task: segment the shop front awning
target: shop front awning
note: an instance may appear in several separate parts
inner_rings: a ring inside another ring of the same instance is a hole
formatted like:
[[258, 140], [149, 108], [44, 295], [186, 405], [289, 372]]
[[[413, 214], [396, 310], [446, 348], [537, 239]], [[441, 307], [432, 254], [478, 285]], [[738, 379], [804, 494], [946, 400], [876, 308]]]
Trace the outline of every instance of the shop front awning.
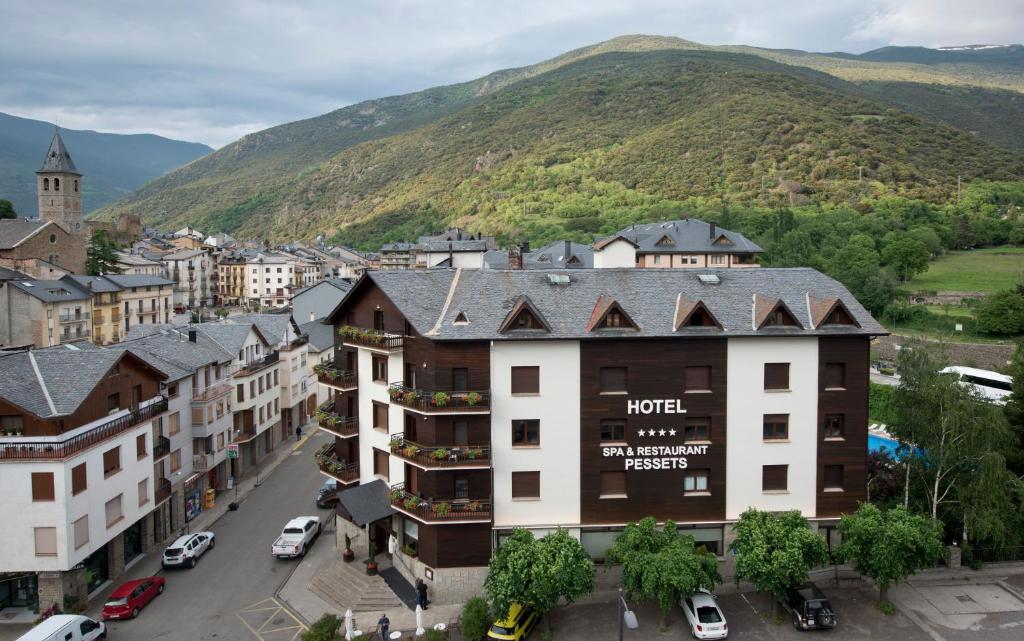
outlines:
[[392, 507], [390, 501], [389, 487], [383, 480], [377, 479], [367, 484], [344, 490], [339, 493], [339, 501], [337, 511], [339, 515], [351, 521], [360, 527], [364, 527], [368, 524], [396, 513]]

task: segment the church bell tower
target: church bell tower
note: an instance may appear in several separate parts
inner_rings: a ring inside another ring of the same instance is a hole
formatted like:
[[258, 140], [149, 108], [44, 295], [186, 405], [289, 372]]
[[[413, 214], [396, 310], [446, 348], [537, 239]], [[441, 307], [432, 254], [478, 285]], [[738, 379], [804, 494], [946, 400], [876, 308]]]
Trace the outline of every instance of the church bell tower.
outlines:
[[41, 221], [53, 221], [62, 227], [71, 234], [77, 235], [85, 233], [82, 204], [82, 176], [77, 170], [58, 132], [55, 132], [42, 166], [37, 172], [38, 214]]

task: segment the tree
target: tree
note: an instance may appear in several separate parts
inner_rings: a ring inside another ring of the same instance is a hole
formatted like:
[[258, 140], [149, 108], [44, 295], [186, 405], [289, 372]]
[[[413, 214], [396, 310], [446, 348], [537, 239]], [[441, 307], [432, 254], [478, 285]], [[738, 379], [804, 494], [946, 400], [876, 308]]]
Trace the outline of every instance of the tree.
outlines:
[[0, 199], [0, 219], [12, 219], [17, 218], [17, 214], [11, 202], [5, 199]]
[[593, 592], [593, 565], [579, 541], [560, 528], [538, 540], [527, 530], [519, 528], [499, 547], [492, 557], [484, 587], [491, 603], [493, 616], [497, 620], [506, 618], [512, 602], [533, 603], [540, 616], [544, 616], [563, 598], [570, 602]]
[[1007, 452], [1007, 467], [1018, 477], [1024, 477], [1024, 343], [1019, 343], [1013, 355], [1007, 374], [1012, 377], [1011, 392], [1003, 409], [1004, 415], [1011, 431], [1011, 445]]
[[927, 271], [930, 253], [926, 245], [921, 241], [909, 236], [904, 236], [890, 243], [883, 249], [882, 256], [883, 262], [892, 269], [902, 282], [908, 282], [913, 275]]
[[301, 641], [341, 641], [342, 637], [340, 630], [342, 623], [340, 618], [331, 614], [325, 614], [321, 618], [314, 622], [310, 628], [302, 633]]
[[843, 247], [839, 249], [828, 263], [828, 273], [843, 283], [862, 304], [874, 313], [881, 313], [894, 296], [894, 287], [890, 279], [880, 267], [878, 254], [874, 247], [874, 240], [864, 234], [854, 234]]
[[919, 570], [929, 567], [942, 557], [944, 549], [940, 522], [920, 515], [913, 515], [900, 506], [885, 510], [869, 503], [862, 503], [855, 514], [842, 516], [838, 527], [844, 541], [837, 550], [837, 557], [844, 562], [851, 562], [857, 572], [874, 580], [879, 588], [879, 601], [887, 602], [887, 591], [892, 584], [902, 581]]
[[680, 533], [673, 521], [666, 522], [664, 528], [659, 531], [655, 517], [646, 517], [639, 522], [628, 524], [608, 552], [608, 562], [622, 563], [622, 584], [624, 589], [639, 599], [656, 599], [662, 612], [662, 627], [667, 627], [669, 613], [680, 600], [702, 587], [711, 590], [721, 581], [717, 558], [704, 548], [697, 549], [692, 536]]
[[86, 271], [88, 275], [115, 274], [122, 273], [123, 269], [118, 264], [118, 259], [116, 255], [117, 246], [105, 230], [97, 230], [92, 233], [87, 250]]
[[990, 295], [978, 309], [976, 313], [977, 328], [986, 334], [1009, 335], [1016, 335], [1024, 331], [1024, 295], [1015, 290], [1002, 290]]
[[828, 551], [825, 539], [812, 531], [807, 520], [797, 510], [776, 514], [751, 508], [741, 514], [739, 521], [734, 525], [735, 539], [731, 549], [736, 556], [736, 581], [747, 580], [759, 591], [770, 592], [776, 603], [783, 598], [786, 588], [802, 583], [807, 579], [810, 569], [828, 563]]

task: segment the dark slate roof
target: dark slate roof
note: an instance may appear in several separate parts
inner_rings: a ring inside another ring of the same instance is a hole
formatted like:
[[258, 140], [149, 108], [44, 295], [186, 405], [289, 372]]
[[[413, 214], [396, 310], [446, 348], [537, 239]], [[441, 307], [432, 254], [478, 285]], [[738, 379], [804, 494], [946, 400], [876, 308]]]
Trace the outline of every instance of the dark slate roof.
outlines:
[[232, 323], [212, 322], [210, 323], [202, 323], [194, 326], [197, 331], [202, 332], [221, 347], [236, 356], [244, 345], [250, 330], [255, 331], [268, 345], [272, 344], [254, 323]]
[[388, 486], [382, 479], [376, 479], [371, 482], [341, 491], [338, 495], [340, 503], [352, 518], [353, 522], [360, 527], [382, 518], [390, 516], [396, 512], [391, 506]]
[[[164, 330], [107, 347], [106, 349], [120, 350], [127, 349], [148, 361], [152, 360], [154, 366], [166, 372], [172, 380], [178, 380], [207, 365], [230, 362], [237, 354], [228, 351], [203, 333], [197, 331], [196, 342], [189, 341], [187, 326], [172, 328], [163, 325]], [[177, 371], [172, 372], [159, 366], [162, 362]]]
[[[539, 269], [566, 268], [566, 243], [568, 242], [570, 262], [567, 268], [593, 268], [593, 248], [589, 245], [566, 241], [556, 241], [535, 251], [527, 252], [523, 257], [523, 269]], [[571, 257], [575, 257], [581, 262], [577, 265], [573, 262]]]
[[[377, 285], [396, 305], [418, 333], [441, 340], [482, 340], [564, 338], [707, 336], [710, 331], [727, 336], [804, 335], [881, 335], [887, 333], [839, 282], [811, 268], [690, 270], [624, 268], [620, 269], [534, 270], [413, 270], [368, 272], [363, 279]], [[754, 329], [754, 298], [781, 299], [804, 327]], [[810, 320], [810, 298], [840, 298], [860, 326], [829, 326], [815, 329]], [[586, 331], [596, 304], [602, 296], [614, 300], [639, 328]], [[499, 330], [515, 303], [524, 295], [550, 326], [552, 331], [516, 330], [502, 334]], [[703, 302], [723, 328], [674, 328], [678, 299]], [[457, 325], [453, 322], [459, 312], [466, 312], [470, 323]], [[704, 284], [699, 275], [714, 275], [719, 284]], [[446, 309], [446, 304], [454, 279], [459, 279]], [[553, 277], [568, 279], [568, 284], [554, 284]], [[345, 305], [343, 301], [332, 317]]]
[[18, 246], [24, 240], [49, 223], [44, 221], [21, 219], [8, 220], [0, 220], [0, 249], [11, 249]]
[[57, 280], [42, 280], [30, 279], [28, 280], [16, 280], [8, 281], [11, 285], [41, 301], [48, 303], [66, 301], [87, 300], [91, 297], [88, 292], [76, 284]]
[[483, 240], [427, 240], [417, 243], [416, 248], [421, 251], [438, 253], [450, 251], [455, 252], [483, 252], [487, 250], [487, 243]]
[[300, 330], [308, 336], [309, 343], [310, 347], [317, 351], [321, 352], [332, 348], [334, 344], [333, 326], [324, 324], [321, 320], [315, 320], [299, 326]]
[[285, 313], [249, 313], [226, 318], [222, 323], [229, 324], [255, 325], [272, 345], [276, 346], [284, 341], [286, 334], [289, 341], [297, 339], [290, 314], [285, 309]]
[[128, 288], [133, 287], [173, 285], [175, 281], [167, 279], [162, 277], [149, 275], [138, 275], [112, 274], [105, 277], [117, 285]]
[[61, 280], [66, 282], [70, 281], [78, 285], [80, 288], [90, 292], [100, 293], [105, 292], [114, 292], [121, 291], [123, 288], [115, 284], [104, 276], [74, 275], [66, 275]]
[[[673, 221], [636, 225], [622, 230], [613, 235], [625, 238], [637, 244], [637, 253], [759, 253], [763, 251], [760, 247], [739, 233], [721, 228], [697, 219], [685, 219]], [[723, 236], [731, 243], [716, 245], [715, 241]], [[671, 244], [658, 244], [666, 236], [671, 240]]]
[[507, 269], [509, 264], [509, 258], [507, 250], [488, 250], [484, 255], [484, 266], [488, 269]]
[[15, 280], [15, 279], [28, 280], [32, 280], [29, 276], [21, 272], [0, 266], [0, 281]]
[[382, 245], [381, 251], [409, 251], [413, 249], [414, 245], [413, 243], [405, 242], [395, 242]]
[[59, 132], [55, 132], [44, 160], [42, 166], [37, 173], [69, 173], [77, 175], [81, 175], [77, 170], [71, 157], [63, 142]]

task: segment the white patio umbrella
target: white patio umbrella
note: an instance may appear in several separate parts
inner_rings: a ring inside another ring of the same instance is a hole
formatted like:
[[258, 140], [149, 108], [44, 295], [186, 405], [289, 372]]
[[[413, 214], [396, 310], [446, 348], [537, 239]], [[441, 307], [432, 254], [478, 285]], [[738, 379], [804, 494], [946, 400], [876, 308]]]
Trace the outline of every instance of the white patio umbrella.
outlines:
[[346, 632], [345, 635], [346, 640], [351, 641], [353, 638], [354, 634], [353, 617], [353, 613], [351, 609], [348, 609], [345, 614], [344, 620], [345, 622], [345, 628]]
[[423, 625], [423, 614], [422, 607], [417, 604], [415, 614], [416, 612], [416, 631], [415, 633], [417, 637], [424, 635], [425, 631]]

